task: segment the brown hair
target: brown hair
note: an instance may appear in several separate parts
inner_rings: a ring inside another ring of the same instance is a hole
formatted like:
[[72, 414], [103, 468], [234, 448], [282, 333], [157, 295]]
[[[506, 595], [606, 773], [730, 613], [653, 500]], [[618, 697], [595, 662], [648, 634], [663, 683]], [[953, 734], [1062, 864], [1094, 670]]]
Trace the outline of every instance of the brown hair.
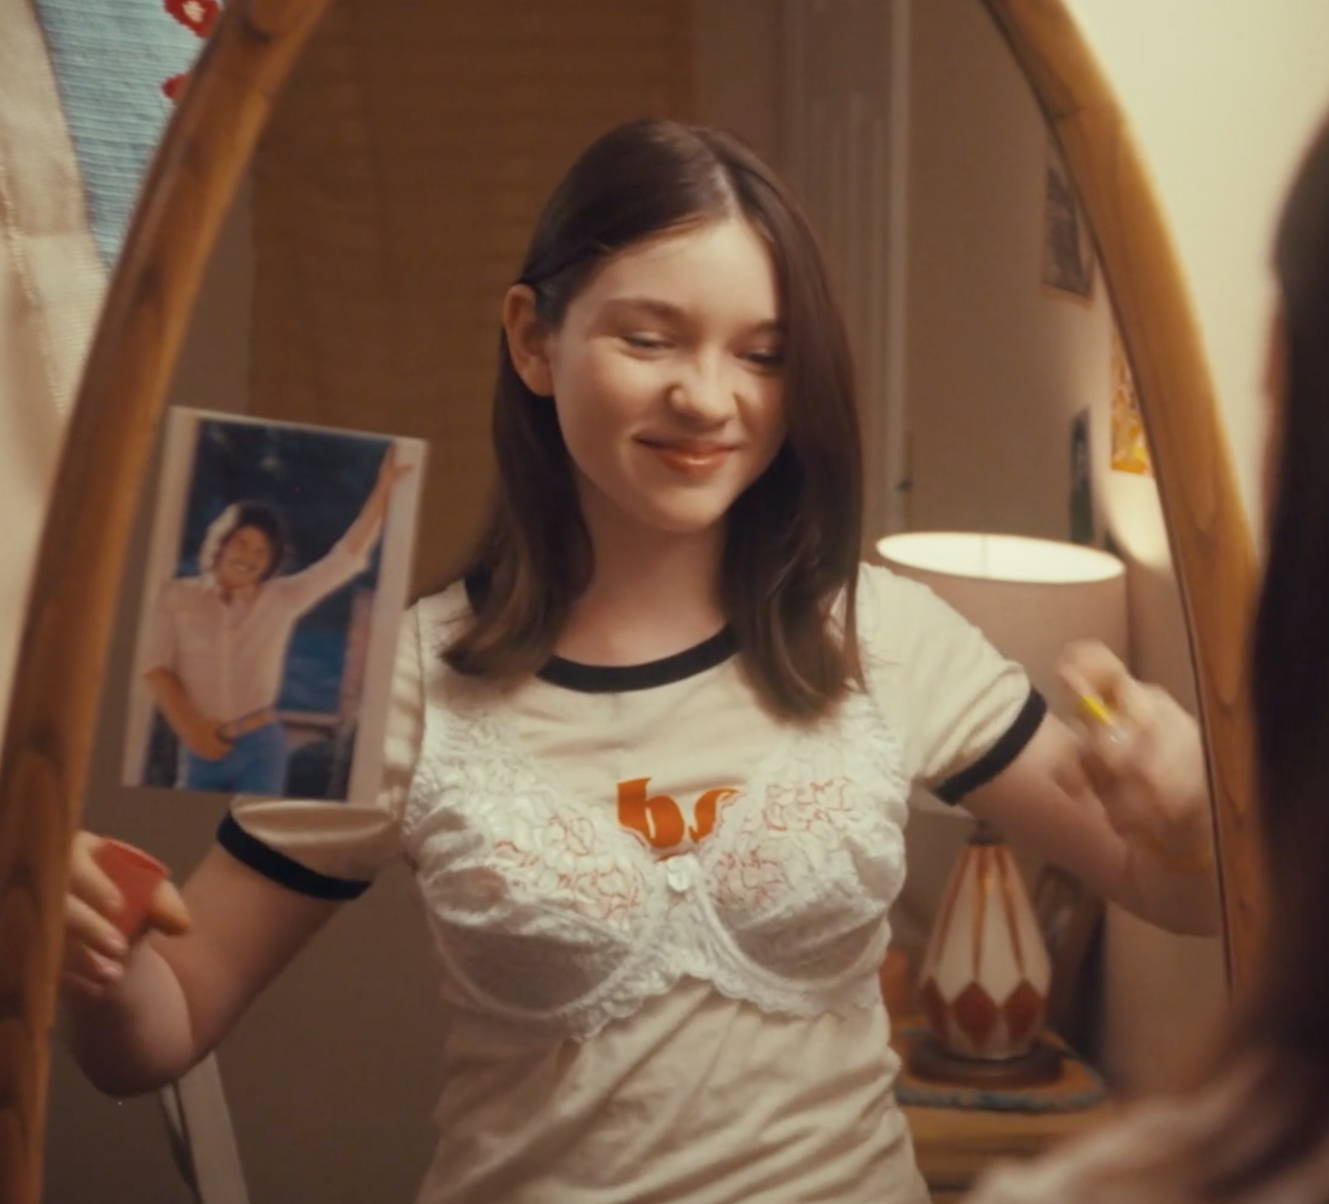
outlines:
[[1324, 124], [1312, 142], [1285, 203], [1275, 240], [1274, 263], [1281, 309], [1283, 376], [1274, 495], [1270, 500], [1266, 568], [1255, 627], [1252, 672], [1261, 830], [1268, 888], [1268, 911], [1260, 976], [1233, 1029], [1232, 1049], [1258, 1052], [1268, 1064], [1256, 1106], [1272, 1116], [1264, 1140], [1237, 1165], [1214, 1150], [1209, 1194], [1216, 1200], [1229, 1200], [1304, 1158], [1329, 1137], [1329, 977], [1324, 972], [1329, 913], [1329, 700], [1329, 436], [1329, 124]]
[[[852, 363], [843, 324], [811, 229], [781, 181], [735, 137], [719, 131], [666, 120], [642, 120], [616, 128], [595, 141], [572, 166], [540, 216], [517, 282], [534, 290], [538, 318], [557, 329], [571, 300], [609, 256], [653, 235], [739, 214], [760, 234], [772, 254], [783, 306], [786, 438], [770, 467], [732, 504], [728, 517], [720, 590], [747, 671], [761, 696], [782, 715], [818, 715], [860, 678], [854, 604], [860, 540], [862, 475]], [[571, 607], [591, 577], [593, 551], [580, 511], [572, 467], [553, 408], [530, 393], [515, 369], [502, 335], [491, 425], [500, 481], [490, 521], [470, 567], [486, 584], [474, 600], [475, 618], [444, 654], [457, 671], [511, 680], [537, 670], [548, 658]], [[843, 594], [846, 607], [843, 637], [827, 629], [831, 604]]]

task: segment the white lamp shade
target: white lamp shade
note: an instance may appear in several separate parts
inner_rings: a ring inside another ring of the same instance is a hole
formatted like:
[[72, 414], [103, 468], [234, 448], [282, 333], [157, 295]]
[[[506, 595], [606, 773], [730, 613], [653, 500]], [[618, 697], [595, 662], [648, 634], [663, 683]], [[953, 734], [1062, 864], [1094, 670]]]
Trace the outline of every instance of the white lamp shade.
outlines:
[[[1001, 653], [1024, 667], [1032, 683], [1054, 707], [1063, 693], [1055, 671], [1063, 648], [1072, 641], [1090, 638], [1101, 641], [1124, 660], [1127, 654], [1126, 583], [1124, 564], [1110, 554], [1080, 545], [1018, 536], [954, 532], [918, 532], [889, 536], [877, 542], [877, 551], [890, 570], [926, 585], [980, 630]], [[1051, 976], [1049, 956], [1012, 851], [993, 834], [979, 832], [961, 852], [951, 872], [920, 967], [918, 992], [931, 1029], [950, 1053], [963, 1058], [1006, 1062], [1030, 1053], [1044, 1023]]]
[[1074, 639], [1097, 638], [1124, 660], [1127, 655], [1126, 581], [1123, 562], [1106, 552], [1076, 544], [1011, 535], [956, 532], [914, 532], [887, 536], [877, 543], [878, 554], [891, 570], [925, 584], [982, 631], [998, 650], [1025, 667], [1034, 686], [1053, 704], [1059, 695], [1055, 669], [1062, 648]]

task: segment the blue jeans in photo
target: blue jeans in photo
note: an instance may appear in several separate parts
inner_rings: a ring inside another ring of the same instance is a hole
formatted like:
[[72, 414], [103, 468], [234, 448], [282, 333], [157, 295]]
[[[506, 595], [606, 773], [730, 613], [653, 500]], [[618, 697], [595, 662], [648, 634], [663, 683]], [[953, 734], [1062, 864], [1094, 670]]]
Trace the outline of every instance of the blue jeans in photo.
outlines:
[[285, 789], [288, 755], [285, 737], [281, 724], [274, 721], [234, 739], [231, 752], [221, 759], [213, 760], [202, 758], [182, 747], [181, 787], [205, 791], [267, 795], [281, 795]]

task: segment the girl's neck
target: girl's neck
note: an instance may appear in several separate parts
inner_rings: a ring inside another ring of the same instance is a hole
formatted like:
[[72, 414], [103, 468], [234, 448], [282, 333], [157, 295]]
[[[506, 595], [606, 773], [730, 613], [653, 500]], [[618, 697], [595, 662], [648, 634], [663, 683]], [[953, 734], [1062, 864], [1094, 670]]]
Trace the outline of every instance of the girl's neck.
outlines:
[[722, 522], [702, 532], [676, 534], [648, 529], [618, 516], [586, 516], [595, 556], [591, 583], [575, 603], [556, 644], [557, 655], [588, 664], [621, 665], [644, 663], [680, 652], [716, 634], [727, 621], [719, 597], [719, 577], [724, 544], [724, 528]]

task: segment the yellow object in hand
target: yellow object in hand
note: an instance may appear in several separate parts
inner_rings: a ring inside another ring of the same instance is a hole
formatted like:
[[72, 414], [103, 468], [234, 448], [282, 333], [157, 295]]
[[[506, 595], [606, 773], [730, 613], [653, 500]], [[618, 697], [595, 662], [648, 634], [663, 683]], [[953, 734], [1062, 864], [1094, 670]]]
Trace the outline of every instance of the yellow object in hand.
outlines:
[[[1213, 848], [1208, 844], [1188, 853], [1180, 854], [1168, 848], [1155, 833], [1142, 826], [1135, 826], [1121, 834], [1130, 842], [1145, 849], [1174, 872], [1184, 874], [1207, 874], [1214, 866]], [[1080, 707], [1087, 717], [1107, 728], [1109, 738], [1120, 737], [1121, 730], [1116, 714], [1101, 696], [1089, 690], [1083, 690], [1076, 695]]]
[[1078, 694], [1078, 701], [1082, 709], [1089, 717], [1106, 726], [1116, 727], [1116, 716], [1106, 702], [1097, 694], [1087, 691]]

